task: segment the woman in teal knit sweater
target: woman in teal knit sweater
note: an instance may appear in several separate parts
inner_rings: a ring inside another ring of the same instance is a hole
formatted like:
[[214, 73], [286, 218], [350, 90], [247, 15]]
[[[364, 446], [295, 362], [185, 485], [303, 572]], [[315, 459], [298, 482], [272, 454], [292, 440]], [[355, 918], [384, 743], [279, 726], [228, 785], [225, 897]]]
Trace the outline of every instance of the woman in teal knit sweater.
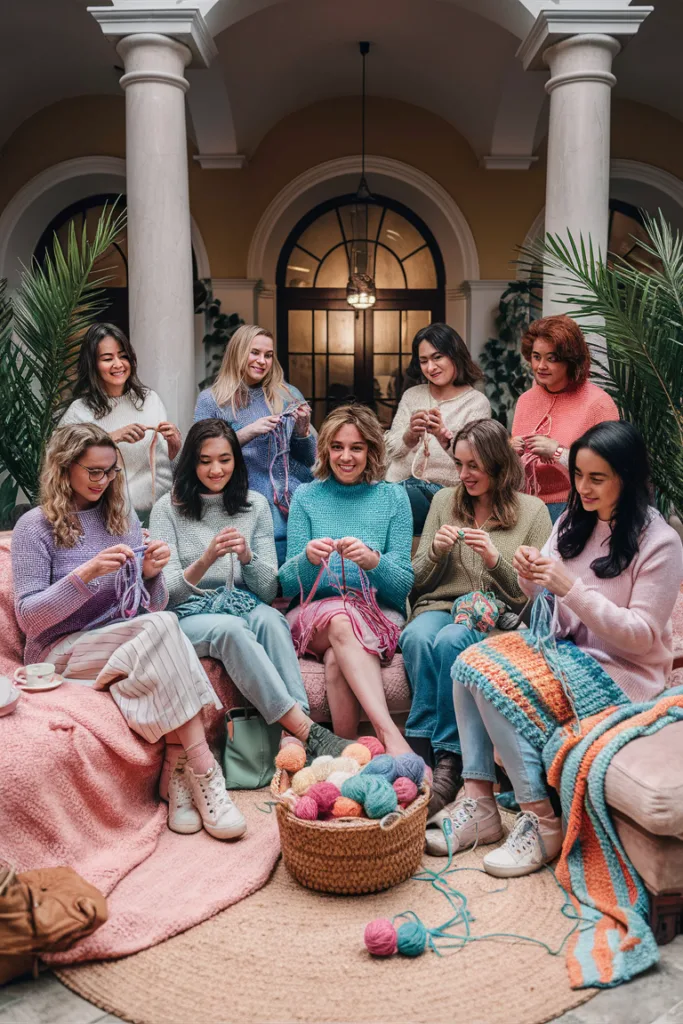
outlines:
[[[316, 481], [300, 486], [293, 497], [288, 521], [287, 558], [279, 573], [284, 596], [303, 599], [287, 615], [298, 654], [310, 653], [324, 661], [328, 700], [335, 734], [352, 739], [356, 737], [361, 707], [389, 753], [398, 755], [411, 749], [390, 716], [382, 684], [381, 662], [390, 660], [395, 651], [413, 579], [411, 560], [412, 520], [409, 499], [399, 486], [384, 481], [384, 433], [374, 413], [365, 406], [355, 405], [338, 408], [325, 419], [318, 440], [318, 459], [313, 470]], [[345, 590], [364, 591], [364, 597], [342, 597]]]

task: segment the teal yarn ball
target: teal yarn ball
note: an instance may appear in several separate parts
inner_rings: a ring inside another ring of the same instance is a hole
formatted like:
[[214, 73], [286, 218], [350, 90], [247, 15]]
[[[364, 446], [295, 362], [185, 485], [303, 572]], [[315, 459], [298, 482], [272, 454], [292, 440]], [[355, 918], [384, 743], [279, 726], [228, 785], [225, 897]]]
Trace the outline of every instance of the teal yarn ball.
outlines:
[[372, 819], [380, 819], [396, 810], [398, 805], [397, 795], [390, 782], [385, 778], [369, 776], [365, 783], [365, 796], [363, 802], [367, 816]]
[[374, 757], [362, 770], [362, 774], [367, 775], [380, 777], [391, 783], [402, 773], [398, 772], [396, 766], [396, 760], [390, 755], [384, 754]]
[[360, 804], [364, 804], [367, 788], [367, 784], [370, 780], [370, 777], [366, 777], [361, 774], [357, 774], [344, 781], [341, 787], [341, 795], [355, 801]]
[[427, 931], [420, 921], [406, 921], [400, 925], [397, 931], [397, 948], [399, 953], [405, 956], [412, 957], [416, 957], [420, 955], [425, 951], [427, 940]]

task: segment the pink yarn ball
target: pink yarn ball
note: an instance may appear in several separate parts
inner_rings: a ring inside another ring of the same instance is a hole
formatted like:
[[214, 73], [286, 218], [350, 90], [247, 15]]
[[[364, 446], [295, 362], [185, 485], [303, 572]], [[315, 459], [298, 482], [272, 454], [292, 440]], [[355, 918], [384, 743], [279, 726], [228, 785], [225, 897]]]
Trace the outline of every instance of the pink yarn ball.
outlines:
[[385, 918], [378, 918], [368, 923], [364, 932], [364, 943], [369, 952], [375, 956], [390, 956], [397, 952], [397, 933], [391, 921]]
[[324, 781], [313, 784], [308, 790], [306, 795], [312, 798], [316, 802], [320, 815], [330, 813], [335, 802], [341, 795], [340, 790], [335, 786], [328, 782]]
[[399, 777], [394, 781], [393, 786], [400, 804], [405, 805], [412, 803], [416, 798], [418, 794], [418, 790], [416, 784], [411, 780], [405, 777]]
[[386, 752], [382, 743], [374, 736], [364, 736], [359, 738], [357, 742], [366, 747], [370, 752], [373, 758]]
[[318, 816], [318, 804], [309, 794], [298, 797], [294, 810], [294, 815], [298, 818], [304, 820], [316, 820]]

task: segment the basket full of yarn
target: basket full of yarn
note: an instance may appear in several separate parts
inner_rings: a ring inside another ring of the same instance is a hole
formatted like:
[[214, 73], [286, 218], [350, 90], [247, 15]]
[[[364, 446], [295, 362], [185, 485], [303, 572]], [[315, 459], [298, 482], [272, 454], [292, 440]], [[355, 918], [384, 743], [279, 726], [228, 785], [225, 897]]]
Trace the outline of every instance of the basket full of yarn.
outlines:
[[297, 755], [285, 747], [278, 756], [271, 791], [275, 800], [284, 864], [299, 883], [314, 890], [344, 894], [363, 894], [387, 889], [409, 878], [419, 867], [423, 855], [429, 794], [424, 762], [416, 755], [410, 754], [395, 758], [385, 754], [377, 740], [349, 744], [339, 758], [319, 757], [310, 766], [293, 762]]

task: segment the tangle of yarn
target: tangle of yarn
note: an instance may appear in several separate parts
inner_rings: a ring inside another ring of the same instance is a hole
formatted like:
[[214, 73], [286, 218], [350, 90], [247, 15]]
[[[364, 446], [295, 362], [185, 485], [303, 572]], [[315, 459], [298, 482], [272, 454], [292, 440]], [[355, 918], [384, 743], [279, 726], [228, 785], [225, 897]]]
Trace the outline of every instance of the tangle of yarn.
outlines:
[[[276, 426], [268, 436], [268, 455], [269, 475], [272, 491], [274, 504], [286, 519], [290, 510], [291, 495], [289, 483], [289, 471], [290, 433], [287, 427], [286, 420], [293, 417], [298, 409], [307, 403], [298, 402], [289, 405], [280, 415]], [[278, 459], [282, 459], [282, 464], [284, 476], [282, 490], [278, 489], [278, 485], [275, 475], [275, 469]]]
[[234, 554], [230, 552], [228, 579], [224, 587], [205, 591], [198, 591], [192, 594], [181, 604], [173, 610], [179, 619], [197, 614], [231, 614], [244, 618], [263, 601], [249, 590], [234, 585]]
[[529, 634], [533, 642], [533, 648], [541, 653], [549, 669], [560, 682], [565, 695], [574, 715], [573, 730], [578, 734], [581, 729], [580, 720], [571, 686], [564, 670], [561, 657], [555, 637], [553, 624], [554, 616], [551, 611], [550, 600], [554, 596], [547, 590], [543, 590], [536, 598], [532, 606]]
[[[301, 606], [302, 610], [311, 603], [324, 573], [327, 573], [327, 581], [329, 586], [338, 592], [344, 604], [344, 609], [357, 609], [370, 630], [377, 639], [379, 647], [388, 661], [392, 658], [398, 645], [401, 629], [384, 615], [377, 602], [374, 591], [364, 570], [358, 565], [361, 589], [347, 587], [343, 556], [339, 555], [342, 564], [340, 577], [331, 569], [329, 559], [322, 559], [319, 573], [308, 597], [304, 598], [303, 586], [299, 578]], [[305, 652], [315, 630], [315, 624], [312, 620], [301, 632], [297, 645], [298, 652]], [[354, 634], [361, 645], [365, 646], [353, 614], [348, 614]]]
[[133, 549], [134, 560], [128, 559], [114, 576], [115, 606], [103, 613], [90, 624], [91, 629], [106, 622], [132, 619], [141, 611], [149, 611], [151, 604], [151, 599], [143, 580], [142, 570], [145, 548], [141, 546]]

